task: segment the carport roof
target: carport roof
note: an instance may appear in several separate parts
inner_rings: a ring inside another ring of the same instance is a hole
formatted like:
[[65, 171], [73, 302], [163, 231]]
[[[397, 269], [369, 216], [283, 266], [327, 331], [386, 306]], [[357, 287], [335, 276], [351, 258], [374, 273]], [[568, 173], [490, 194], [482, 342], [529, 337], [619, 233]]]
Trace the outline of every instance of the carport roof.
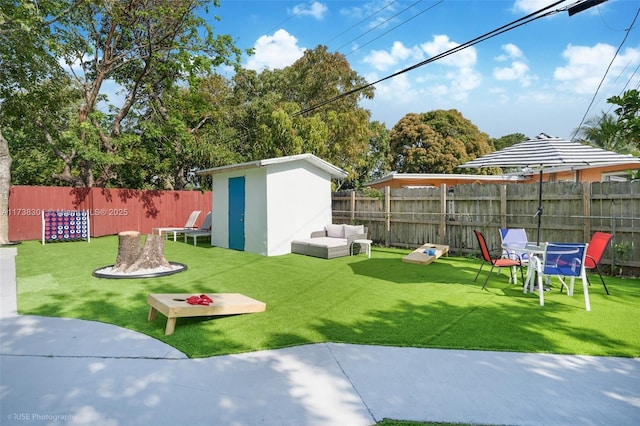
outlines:
[[414, 173], [402, 173], [392, 172], [382, 177], [364, 184], [366, 186], [377, 188], [381, 188], [385, 186], [389, 186], [394, 188], [428, 186], [438, 186], [443, 183], [450, 185], [481, 183], [502, 183], [523, 181], [522, 177], [518, 175], [509, 175], [505, 174], [501, 175], [479, 175], [457, 174], [436, 174]]

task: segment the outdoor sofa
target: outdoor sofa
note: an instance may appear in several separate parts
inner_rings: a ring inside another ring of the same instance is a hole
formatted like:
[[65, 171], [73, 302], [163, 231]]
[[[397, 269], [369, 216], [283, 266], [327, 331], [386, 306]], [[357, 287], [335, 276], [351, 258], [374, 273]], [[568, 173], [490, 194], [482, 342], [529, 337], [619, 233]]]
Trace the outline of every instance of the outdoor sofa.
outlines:
[[328, 259], [350, 255], [351, 246], [356, 239], [367, 239], [368, 228], [361, 225], [331, 224], [325, 226], [325, 230], [312, 232], [310, 238], [291, 241], [291, 252], [304, 255]]

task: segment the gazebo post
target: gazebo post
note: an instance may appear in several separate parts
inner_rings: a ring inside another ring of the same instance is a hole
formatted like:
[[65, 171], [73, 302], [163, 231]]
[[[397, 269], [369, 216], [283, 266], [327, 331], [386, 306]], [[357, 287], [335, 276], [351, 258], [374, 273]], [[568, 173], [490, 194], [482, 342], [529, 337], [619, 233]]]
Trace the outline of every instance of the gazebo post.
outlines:
[[543, 180], [543, 176], [542, 167], [540, 168], [539, 177], [539, 202], [536, 214], [538, 218], [537, 235], [537, 245], [540, 245], [540, 237], [541, 223], [541, 219], [543, 211], [542, 202]]

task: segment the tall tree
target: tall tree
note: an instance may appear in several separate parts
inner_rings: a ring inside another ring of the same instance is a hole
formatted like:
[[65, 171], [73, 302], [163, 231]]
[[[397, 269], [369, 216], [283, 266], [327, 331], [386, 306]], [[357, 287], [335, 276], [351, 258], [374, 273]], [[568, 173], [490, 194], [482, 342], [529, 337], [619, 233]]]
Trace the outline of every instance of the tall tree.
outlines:
[[370, 87], [347, 96], [342, 95], [357, 88], [366, 86], [367, 81], [352, 69], [345, 56], [339, 53], [330, 53], [326, 46], [319, 45], [315, 49], [305, 51], [304, 55], [291, 66], [284, 70], [288, 84], [287, 98], [297, 103], [304, 110], [327, 100], [334, 99], [327, 105], [310, 112], [309, 116], [315, 116], [326, 124], [328, 133], [322, 155], [329, 161], [350, 173], [349, 181], [356, 177], [356, 169], [365, 163], [360, 154], [367, 149], [371, 135], [369, 122], [370, 113], [357, 104], [362, 99], [373, 99], [374, 89]]
[[61, 70], [55, 57], [51, 55], [48, 47], [51, 41], [50, 26], [69, 14], [81, 1], [46, 0], [38, 1], [28, 1], [0, 0], [0, 245], [9, 243], [8, 234], [8, 205], [11, 177], [12, 160], [9, 148], [9, 142], [5, 137], [7, 126], [3, 116], [7, 100], [12, 94], [26, 90], [44, 80], [54, 80], [61, 75]]
[[156, 187], [167, 189], [182, 189], [195, 183], [191, 180], [194, 169], [212, 167], [227, 164], [239, 159], [231, 145], [224, 143], [233, 136], [233, 118], [232, 90], [229, 80], [216, 73], [189, 79], [188, 87], [175, 86], [165, 91], [162, 98], [154, 99], [142, 115], [139, 126], [142, 134], [142, 144], [145, 154], [156, 158], [157, 164], [153, 170], [140, 170], [137, 177], [130, 176], [140, 182], [149, 182], [148, 177], [140, 174], [153, 173]]
[[437, 110], [421, 114], [411, 113], [404, 116], [392, 129], [390, 135], [391, 150], [394, 157], [395, 170], [399, 172], [412, 173], [458, 173], [462, 171], [455, 166], [493, 151], [486, 134], [479, 131], [475, 125], [465, 118], [457, 110]]
[[618, 118], [618, 122], [620, 130], [620, 136], [626, 145], [637, 153], [640, 152], [640, 92], [636, 89], [625, 91], [622, 96], [613, 96], [606, 101], [619, 107], [614, 110]]
[[614, 114], [602, 112], [600, 115], [590, 118], [585, 124], [578, 129], [578, 133], [586, 142], [604, 149], [622, 153], [631, 153], [636, 155], [640, 155], [640, 92], [635, 89], [627, 91], [621, 96], [613, 96], [607, 99], [608, 103], [618, 106], [614, 109]]
[[9, 229], [8, 225], [10, 180], [11, 157], [9, 152], [8, 143], [4, 137], [0, 128], [0, 246], [4, 245], [9, 243], [8, 231]]
[[[366, 86], [366, 81], [352, 70], [343, 54], [328, 52], [324, 45], [311, 50], [307, 50], [301, 58], [289, 67], [276, 70], [265, 70], [259, 73], [246, 70], [239, 71], [234, 78], [234, 96], [240, 112], [235, 124], [240, 150], [248, 160], [308, 152], [319, 156], [350, 173], [349, 181], [355, 179], [358, 173], [356, 169], [364, 164], [365, 158], [361, 153], [366, 152], [371, 134], [369, 124], [370, 113], [358, 105], [359, 99], [373, 97], [372, 87], [348, 96], [339, 96], [358, 87]], [[330, 99], [334, 101], [305, 114], [299, 113]]]
[[[63, 141], [56, 137], [54, 129], [45, 126], [40, 129], [55, 154], [64, 165], [56, 176], [69, 185], [90, 187], [121, 183], [119, 173], [133, 166], [142, 167], [135, 152], [142, 142], [137, 123], [147, 109], [153, 107], [163, 114], [162, 96], [177, 83], [193, 75], [208, 73], [213, 67], [224, 64], [238, 66], [241, 52], [235, 47], [230, 35], [214, 35], [213, 30], [198, 14], [201, 8], [211, 5], [218, 6], [219, 1], [195, 0], [96, 0], [78, 2], [65, 16], [49, 26], [48, 46], [52, 56], [65, 62], [76, 86], [81, 88], [82, 97], [73, 120], [68, 122], [67, 135], [74, 135]], [[115, 82], [120, 89], [122, 103], [105, 112], [101, 103], [106, 102], [104, 85], [109, 81]], [[171, 116], [164, 114], [166, 123], [176, 124]], [[173, 147], [181, 145], [180, 140], [174, 140]], [[69, 5], [69, 1], [57, 3]]]
[[621, 149], [620, 128], [617, 118], [612, 114], [602, 112], [601, 115], [593, 117], [586, 121], [584, 125], [579, 129], [578, 134], [588, 143], [606, 150], [617, 151]]
[[383, 123], [376, 121], [370, 123], [371, 136], [369, 142], [369, 146], [368, 150], [362, 152], [363, 161], [362, 166], [358, 168], [358, 178], [356, 182], [356, 187], [366, 182], [380, 178], [389, 173], [392, 169], [392, 157], [391, 153], [389, 131]]
[[489, 139], [490, 144], [492, 144], [496, 151], [500, 150], [520, 142], [527, 140], [527, 138], [524, 134], [520, 133], [516, 133], [512, 134], [506, 135], [496, 139]]

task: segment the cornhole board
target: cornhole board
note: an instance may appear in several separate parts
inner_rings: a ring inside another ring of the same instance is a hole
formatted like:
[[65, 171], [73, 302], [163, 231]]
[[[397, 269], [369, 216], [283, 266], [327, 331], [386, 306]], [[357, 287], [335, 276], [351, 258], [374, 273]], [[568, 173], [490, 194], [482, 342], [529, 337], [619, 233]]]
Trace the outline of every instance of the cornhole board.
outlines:
[[[427, 265], [444, 255], [448, 255], [449, 247], [448, 245], [440, 245], [427, 243], [422, 246], [418, 248], [408, 255], [403, 257], [402, 261], [408, 263], [412, 263], [416, 264]], [[427, 250], [434, 249], [435, 251], [435, 255], [430, 255], [424, 252]]]
[[229, 315], [262, 312], [266, 310], [266, 304], [262, 302], [238, 293], [213, 293], [207, 295], [214, 301], [209, 305], [192, 305], [187, 303], [186, 299], [195, 294], [149, 294], [147, 300], [150, 307], [148, 315], [148, 321], [155, 320], [158, 311], [167, 316], [167, 322], [165, 330], [165, 335], [169, 335], [174, 332], [177, 318], [187, 317]]

